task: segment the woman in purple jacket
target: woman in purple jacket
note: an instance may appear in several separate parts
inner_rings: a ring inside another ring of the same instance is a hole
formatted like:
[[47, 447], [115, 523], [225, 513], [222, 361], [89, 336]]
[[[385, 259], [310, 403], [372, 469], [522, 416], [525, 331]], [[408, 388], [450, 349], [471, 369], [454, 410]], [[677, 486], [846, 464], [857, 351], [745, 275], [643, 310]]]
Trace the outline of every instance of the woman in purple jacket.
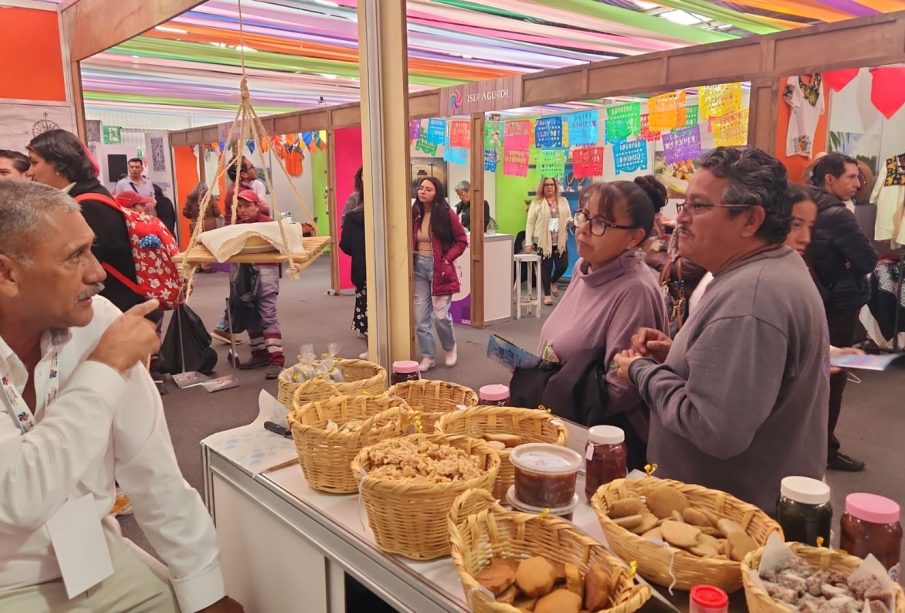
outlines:
[[446, 200], [443, 184], [434, 177], [426, 177], [419, 184], [413, 211], [414, 281], [414, 301], [416, 324], [416, 335], [421, 355], [419, 369], [423, 372], [435, 366], [435, 344], [432, 327], [432, 320], [446, 355], [445, 363], [449, 368], [457, 363], [456, 342], [449, 310], [453, 294], [459, 291], [460, 287], [457, 271], [453, 263], [464, 251], [468, 244], [465, 229]]

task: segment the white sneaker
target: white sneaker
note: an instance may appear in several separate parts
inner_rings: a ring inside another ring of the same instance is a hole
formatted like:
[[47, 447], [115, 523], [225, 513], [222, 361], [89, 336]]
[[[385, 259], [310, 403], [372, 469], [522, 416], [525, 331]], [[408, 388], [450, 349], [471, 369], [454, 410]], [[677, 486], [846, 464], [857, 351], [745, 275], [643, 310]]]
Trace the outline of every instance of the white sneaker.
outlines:
[[457, 346], [455, 345], [451, 350], [447, 352], [445, 360], [445, 365], [448, 367], [452, 367], [456, 365], [457, 361]]
[[423, 357], [419, 364], [419, 372], [425, 372], [436, 366], [436, 361], [428, 357]]
[[369, 353], [370, 352], [366, 351], [360, 354], [359, 354], [358, 358], [362, 360], [368, 360], [369, 358]]

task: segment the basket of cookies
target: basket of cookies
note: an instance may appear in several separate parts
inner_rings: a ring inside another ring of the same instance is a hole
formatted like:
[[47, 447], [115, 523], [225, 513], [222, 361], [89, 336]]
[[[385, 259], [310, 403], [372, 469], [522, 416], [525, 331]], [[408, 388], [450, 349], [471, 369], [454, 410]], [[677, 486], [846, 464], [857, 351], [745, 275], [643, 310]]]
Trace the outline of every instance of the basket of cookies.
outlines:
[[457, 496], [470, 488], [490, 490], [498, 472], [500, 463], [499, 455], [484, 440], [467, 437], [432, 434], [416, 434], [401, 438], [386, 440], [362, 449], [351, 464], [359, 486], [360, 496], [378, 545], [382, 550], [417, 560], [429, 560], [448, 555], [450, 550], [446, 518]]
[[591, 502], [612, 550], [624, 560], [637, 560], [639, 574], [660, 585], [688, 590], [698, 584], [711, 584], [731, 593], [742, 587], [740, 568], [745, 556], [764, 544], [771, 533], [783, 534], [778, 524], [757, 507], [721, 491], [671, 480], [648, 477], [634, 480], [619, 479], [599, 487]]
[[748, 554], [742, 564], [742, 576], [748, 610], [754, 613], [785, 613], [791, 610], [811, 613], [842, 611], [880, 613], [905, 613], [905, 594], [898, 584], [890, 579], [882, 565], [875, 559], [864, 560], [835, 549], [808, 546], [800, 543], [782, 543], [770, 540], [766, 546]]
[[449, 514], [449, 535], [452, 557], [460, 577], [467, 602], [475, 613], [517, 613], [522, 610], [540, 613], [577, 613], [581, 611], [623, 613], [637, 610], [651, 597], [649, 586], [636, 584], [628, 567], [609, 553], [601, 544], [578, 532], [571, 523], [550, 515], [530, 515], [508, 510], [499, 505], [489, 491], [467, 490], [457, 498]]
[[486, 440], [490, 446], [496, 448], [501, 458], [501, 466], [493, 488], [493, 494], [497, 499], [505, 500], [509, 488], [514, 482], [514, 468], [509, 458], [511, 449], [525, 443], [548, 443], [564, 446], [568, 438], [568, 432], [561, 420], [545, 411], [534, 409], [492, 406], [478, 406], [444, 413], [434, 425], [435, 432], [448, 434], [465, 435]]
[[289, 416], [289, 423], [299, 456], [299, 462], [307, 480], [313, 489], [330, 493], [353, 493], [357, 491], [357, 482], [351, 469], [351, 462], [362, 448], [388, 438], [405, 436], [410, 433], [414, 413], [402, 400], [378, 396], [335, 396], [328, 400], [306, 404], [292, 411]]
[[[387, 388], [387, 374], [385, 369], [378, 364], [364, 360], [336, 358], [333, 362], [333, 367], [329, 372], [312, 376], [307, 379], [304, 369], [298, 364], [282, 371], [278, 378], [278, 400], [291, 409], [296, 409], [310, 402], [323, 401], [338, 395], [381, 395]], [[315, 362], [313, 367], [317, 368], [321, 362]]]
[[403, 382], [392, 386], [386, 391], [386, 395], [399, 397], [406, 401], [412, 409], [422, 412], [424, 432], [432, 432], [436, 422], [443, 414], [460, 407], [472, 407], [478, 405], [478, 394], [473, 390], [464, 386], [444, 381], [432, 380], [416, 380]]

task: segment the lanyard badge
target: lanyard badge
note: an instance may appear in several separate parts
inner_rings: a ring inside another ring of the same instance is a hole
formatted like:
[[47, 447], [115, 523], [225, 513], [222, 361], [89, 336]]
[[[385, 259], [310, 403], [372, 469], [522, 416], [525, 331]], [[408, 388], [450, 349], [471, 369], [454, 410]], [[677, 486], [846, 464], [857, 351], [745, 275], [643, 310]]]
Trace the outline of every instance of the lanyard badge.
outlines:
[[[14, 422], [24, 435], [35, 427], [34, 413], [16, 390], [14, 385], [10, 382], [7, 375], [3, 375], [0, 379], [0, 386], [3, 390], [6, 401], [7, 410]], [[55, 349], [51, 356], [48, 378], [48, 390], [44, 405], [45, 411], [59, 395], [59, 362], [58, 353]]]

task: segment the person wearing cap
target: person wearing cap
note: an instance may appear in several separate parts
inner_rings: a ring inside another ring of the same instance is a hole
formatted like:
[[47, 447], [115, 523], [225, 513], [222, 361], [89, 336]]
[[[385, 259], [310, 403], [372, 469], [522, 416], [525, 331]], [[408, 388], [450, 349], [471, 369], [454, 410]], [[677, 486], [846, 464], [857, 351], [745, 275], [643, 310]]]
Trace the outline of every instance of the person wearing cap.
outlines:
[[122, 207], [131, 209], [141, 214], [145, 215], [149, 214], [149, 208], [154, 204], [151, 198], [143, 196], [140, 193], [132, 191], [127, 191], [119, 194], [115, 197], [115, 201]]
[[[265, 379], [276, 379], [283, 367], [285, 360], [283, 352], [281, 332], [277, 314], [277, 301], [279, 293], [279, 266], [275, 264], [233, 264], [230, 275], [230, 305], [243, 305], [242, 313], [234, 313], [232, 333], [244, 331], [248, 332], [251, 358], [238, 364], [240, 369], [249, 369], [267, 367]], [[270, 217], [261, 211], [261, 201], [255, 191], [248, 189], [238, 192], [237, 209], [237, 223], [242, 224], [272, 221]], [[257, 275], [257, 282], [253, 297], [250, 302], [239, 301], [248, 280], [252, 275]]]

